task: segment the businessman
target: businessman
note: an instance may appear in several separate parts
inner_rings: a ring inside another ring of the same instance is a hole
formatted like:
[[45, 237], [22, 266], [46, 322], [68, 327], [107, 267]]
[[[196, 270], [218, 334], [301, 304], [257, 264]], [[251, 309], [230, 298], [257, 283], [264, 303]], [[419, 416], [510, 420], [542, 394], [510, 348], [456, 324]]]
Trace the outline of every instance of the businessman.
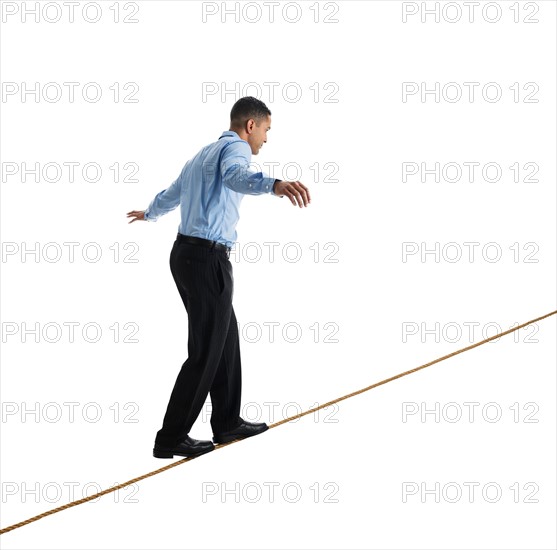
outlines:
[[[189, 457], [212, 451], [214, 446], [259, 434], [268, 429], [267, 423], [249, 423], [240, 417], [241, 399], [241, 360], [237, 322], [233, 306], [233, 270], [229, 258], [230, 250], [237, 238], [236, 226], [239, 219], [239, 206], [244, 195], [267, 194], [278, 197], [288, 197], [294, 206], [307, 207], [311, 200], [308, 188], [298, 181], [288, 182], [272, 178], [262, 172], [254, 172], [249, 169], [252, 154], [256, 156], [267, 139], [267, 133], [271, 128], [271, 112], [263, 102], [253, 97], [243, 97], [233, 105], [230, 115], [230, 129], [222, 133], [218, 140], [204, 147], [186, 163], [177, 179], [166, 189], [158, 193], [145, 211], [133, 211], [126, 213], [130, 223], [140, 220], [153, 221], [180, 205], [181, 221], [170, 256], [170, 269], [188, 315], [188, 356], [177, 377], [165, 414], [162, 427], [156, 434], [153, 455], [158, 458], [171, 458], [175, 455]], [[214, 440], [197, 440], [188, 435], [209, 394], [212, 402], [211, 425]]]

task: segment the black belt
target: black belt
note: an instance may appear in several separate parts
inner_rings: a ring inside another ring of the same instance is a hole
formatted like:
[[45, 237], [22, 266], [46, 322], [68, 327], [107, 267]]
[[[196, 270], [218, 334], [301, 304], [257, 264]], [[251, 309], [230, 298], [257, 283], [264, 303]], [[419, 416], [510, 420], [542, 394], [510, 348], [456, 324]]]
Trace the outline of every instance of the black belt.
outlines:
[[177, 233], [177, 241], [180, 243], [186, 243], [203, 246], [220, 250], [230, 253], [231, 248], [223, 244], [216, 241], [206, 239], [192, 236], [188, 236]]

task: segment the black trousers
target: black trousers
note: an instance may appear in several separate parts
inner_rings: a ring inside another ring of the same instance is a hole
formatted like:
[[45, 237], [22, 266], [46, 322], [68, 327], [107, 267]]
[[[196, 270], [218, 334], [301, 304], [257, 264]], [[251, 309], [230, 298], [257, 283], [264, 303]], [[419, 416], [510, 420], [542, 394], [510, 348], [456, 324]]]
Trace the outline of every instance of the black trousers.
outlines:
[[162, 427], [157, 433], [155, 443], [165, 447], [173, 447], [187, 436], [198, 416], [209, 393], [212, 405], [211, 426], [214, 434], [233, 429], [240, 424], [241, 386], [241, 363], [239, 338], [236, 316], [232, 305], [233, 289], [233, 269], [226, 251], [183, 242], [178, 234], [170, 255], [170, 269], [187, 312], [188, 320], [188, 356], [177, 377], [167, 408]]

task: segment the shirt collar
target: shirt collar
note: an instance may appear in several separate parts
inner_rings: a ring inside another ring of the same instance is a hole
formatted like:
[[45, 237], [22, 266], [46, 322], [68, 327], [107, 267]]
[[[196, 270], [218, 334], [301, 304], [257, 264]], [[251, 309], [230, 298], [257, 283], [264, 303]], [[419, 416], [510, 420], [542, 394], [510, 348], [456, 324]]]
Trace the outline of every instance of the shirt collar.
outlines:
[[220, 137], [218, 138], [220, 139], [224, 137], [235, 137], [239, 139], [240, 139], [238, 134], [234, 131], [228, 130], [229, 131], [224, 131]]

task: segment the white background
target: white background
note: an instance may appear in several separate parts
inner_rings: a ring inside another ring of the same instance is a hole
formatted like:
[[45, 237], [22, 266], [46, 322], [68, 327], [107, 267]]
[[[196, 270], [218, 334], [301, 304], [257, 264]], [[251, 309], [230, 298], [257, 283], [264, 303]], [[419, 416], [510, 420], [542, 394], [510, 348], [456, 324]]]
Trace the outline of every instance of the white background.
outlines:
[[[1, 520], [2, 528], [71, 501], [68, 486], [75, 484], [74, 500], [82, 497], [87, 482], [104, 489], [170, 463], [152, 458], [152, 448], [178, 371], [187, 355], [187, 317], [169, 270], [168, 259], [179, 222], [179, 208], [154, 223], [127, 223], [126, 211], [146, 208], [156, 193], [170, 185], [189, 158], [228, 129], [229, 111], [247, 82], [257, 82], [273, 117], [268, 141], [254, 162], [280, 162], [274, 177], [302, 180], [310, 189], [312, 204], [304, 210], [271, 196], [244, 197], [237, 240], [263, 252], [258, 262], [240, 254], [233, 258], [235, 282], [234, 304], [242, 335], [243, 399], [247, 419], [270, 423], [413, 368], [556, 309], [555, 272], [555, 2], [493, 2], [488, 18], [501, 11], [501, 20], [489, 23], [479, 7], [471, 23], [465, 10], [457, 23], [412, 15], [403, 24], [401, 1], [321, 2], [316, 22], [315, 2], [298, 2], [300, 22], [286, 22], [280, 5], [271, 23], [266, 8], [257, 24], [213, 15], [202, 23], [202, 2], [135, 2], [137, 23], [114, 23], [114, 1], [102, 2], [99, 22], [85, 22], [80, 5], [71, 24], [65, 7], [60, 22], [22, 20], [21, 11], [6, 16], [1, 28], [1, 79], [18, 87], [58, 83], [65, 95], [57, 101], [3, 94], [1, 140], [2, 329]], [[65, 510], [4, 535], [0, 543], [5, 549], [350, 548], [555, 548], [555, 315], [527, 328], [340, 403], [338, 410], [324, 410], [186, 463], [93, 502]], [[401, 178], [402, 163], [497, 163], [503, 171], [499, 181], [442, 181]], [[6, 174], [8, 164], [99, 163], [103, 177], [95, 183], [63, 176], [58, 183]], [[459, 102], [414, 95], [402, 101], [403, 82], [429, 87], [455, 82], [465, 94]], [[78, 322], [74, 343], [64, 331], [58, 342], [21, 336], [21, 328]], [[22, 247], [43, 249], [47, 243], [58, 243], [63, 254], [58, 262], [21, 255]], [[138, 164], [137, 183], [115, 182], [111, 165]], [[402, 257], [403, 242], [445, 250], [436, 263], [434, 255]], [[110, 86], [137, 83], [136, 103], [115, 102]], [[84, 102], [80, 93], [87, 82], [98, 82], [104, 95], [97, 103]], [[439, 332], [402, 337], [403, 323], [439, 327]], [[212, 437], [207, 414], [202, 414], [190, 434], [203, 440]], [[85, 323], [99, 323], [103, 337], [91, 344], [80, 335]], [[486, 102], [480, 92], [489, 81], [501, 86], [501, 100]], [[95, 263], [81, 257], [85, 243], [98, 243], [103, 256]], [[415, 405], [447, 414], [402, 417], [402, 410]], [[300, 261], [287, 262], [281, 254], [287, 243], [299, 243]], [[287, 322], [300, 325], [300, 340], [290, 343], [281, 332]], [[282, 93], [287, 83], [298, 83], [303, 96], [288, 102]], [[489, 262], [481, 255], [487, 242], [501, 249], [501, 259]], [[137, 324], [136, 343], [122, 343], [125, 322]], [[440, 491], [403, 497], [403, 483]], [[202, 98], [204, 82], [231, 92]], [[303, 173], [290, 177], [281, 171], [286, 163], [298, 162]], [[137, 243], [136, 262], [124, 262], [126, 243]], [[326, 181], [326, 162], [338, 164], [337, 182]], [[63, 82], [78, 82], [76, 101], [70, 103]], [[524, 181], [528, 162], [538, 165], [537, 182]], [[502, 490], [499, 501], [481, 490], [490, 483]], [[278, 242], [276, 260], [270, 262], [265, 242]], [[538, 86], [534, 103], [524, 102], [531, 81]], [[272, 343], [263, 323], [280, 322]], [[468, 100], [466, 82], [478, 82], [474, 102]], [[66, 242], [77, 242], [75, 262], [69, 262]], [[81, 416], [89, 402], [88, 413], [102, 412], [96, 423]], [[464, 243], [479, 242], [472, 262]], [[337, 324], [336, 342], [325, 342], [332, 331], [325, 323]], [[464, 403], [478, 402], [473, 422]], [[509, 167], [517, 162], [522, 169], [517, 183]], [[203, 487], [220, 490], [203, 502]], [[268, 95], [268, 82], [278, 82], [274, 99]], [[78, 403], [71, 423], [66, 402]], [[468, 483], [477, 484], [473, 502], [468, 499]], [[336, 82], [335, 102], [323, 101]], [[279, 484], [272, 501], [267, 489], [272, 481]], [[120, 341], [115, 343], [113, 324], [120, 323]], [[120, 2], [120, 19], [133, 10]], [[517, 103], [510, 88], [516, 82], [520, 93]], [[23, 407], [40, 411], [22, 417]], [[453, 503], [455, 486], [464, 493]], [[450, 422], [459, 407], [464, 417]]]

